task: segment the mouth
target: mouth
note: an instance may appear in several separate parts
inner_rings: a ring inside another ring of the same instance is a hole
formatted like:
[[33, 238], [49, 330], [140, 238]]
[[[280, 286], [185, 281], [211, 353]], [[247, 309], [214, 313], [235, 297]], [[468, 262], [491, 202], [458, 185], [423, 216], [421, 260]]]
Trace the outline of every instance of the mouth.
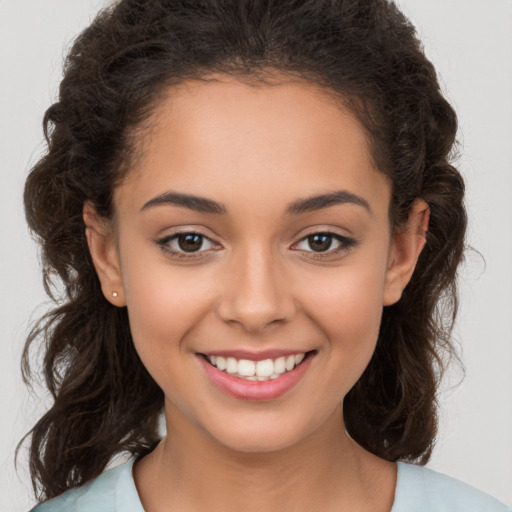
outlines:
[[258, 356], [251, 355], [239, 358], [224, 354], [198, 354], [199, 358], [206, 373], [212, 383], [218, 388], [235, 398], [258, 401], [275, 399], [284, 394], [301, 380], [317, 351], [312, 350], [305, 352], [290, 353], [272, 358], [257, 359]]
[[258, 360], [254, 360], [242, 358], [238, 359], [234, 357], [227, 357], [203, 354], [209, 364], [221, 371], [238, 378], [250, 381], [263, 381], [272, 380], [278, 378], [282, 375], [294, 370], [308, 355], [312, 355], [313, 351], [308, 351], [279, 357], [272, 359], [270, 358]]

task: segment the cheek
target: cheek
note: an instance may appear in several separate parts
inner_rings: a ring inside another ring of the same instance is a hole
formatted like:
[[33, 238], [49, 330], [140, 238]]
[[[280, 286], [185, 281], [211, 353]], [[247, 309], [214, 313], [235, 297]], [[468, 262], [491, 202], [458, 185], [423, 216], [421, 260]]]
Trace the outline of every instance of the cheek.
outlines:
[[130, 326], [135, 345], [142, 358], [146, 353], [149, 358], [155, 359], [171, 350], [181, 350], [187, 348], [181, 346], [181, 340], [197, 326], [208, 309], [205, 305], [209, 300], [211, 292], [208, 280], [201, 277], [201, 270], [197, 268], [172, 266], [158, 257], [156, 263], [154, 253], [146, 258], [143, 251], [127, 253], [123, 265], [123, 276]]
[[331, 363], [339, 376], [344, 379], [343, 385], [346, 393], [358, 379], [368, 364], [374, 352], [378, 336], [382, 315], [383, 273], [382, 263], [373, 267], [367, 266], [356, 272], [352, 269], [346, 268], [341, 269], [337, 278], [332, 278], [329, 286], [324, 288], [325, 292], [315, 294], [315, 309], [317, 321], [322, 327], [330, 343]]
[[377, 284], [371, 275], [365, 277], [360, 275], [356, 278], [348, 277], [339, 283], [339, 287], [323, 298], [323, 308], [325, 312], [326, 322], [330, 322], [335, 331], [348, 339], [356, 340], [358, 336], [366, 332], [371, 333], [378, 330], [382, 312], [382, 288]]

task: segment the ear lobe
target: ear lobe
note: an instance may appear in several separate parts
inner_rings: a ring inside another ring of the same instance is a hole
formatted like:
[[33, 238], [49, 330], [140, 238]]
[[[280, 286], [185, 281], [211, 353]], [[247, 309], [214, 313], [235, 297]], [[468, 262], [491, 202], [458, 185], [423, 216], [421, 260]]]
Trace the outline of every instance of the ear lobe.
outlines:
[[87, 242], [93, 263], [100, 281], [103, 293], [106, 299], [114, 305], [121, 307], [126, 305], [125, 296], [119, 260], [118, 252], [112, 228], [108, 222], [97, 213], [95, 208], [90, 201], [85, 201], [83, 211], [83, 218], [86, 226], [85, 230]]
[[411, 279], [419, 257], [426, 243], [426, 234], [428, 230], [430, 211], [428, 204], [422, 199], [416, 199], [411, 209], [406, 227], [398, 231], [394, 234], [390, 254], [389, 261], [384, 290], [383, 305], [388, 306], [396, 303], [401, 297], [403, 291]]

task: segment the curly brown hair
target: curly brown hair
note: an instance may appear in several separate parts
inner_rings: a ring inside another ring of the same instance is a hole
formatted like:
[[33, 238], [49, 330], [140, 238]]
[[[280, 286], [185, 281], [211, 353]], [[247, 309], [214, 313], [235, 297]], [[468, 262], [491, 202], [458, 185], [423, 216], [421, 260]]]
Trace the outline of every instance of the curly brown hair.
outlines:
[[[163, 394], [140, 361], [132, 343], [126, 308], [117, 308], [105, 300], [87, 246], [82, 212], [85, 200], [91, 201], [100, 215], [109, 219], [113, 214], [112, 194], [133, 162], [138, 127], [142, 126], [170, 86], [214, 72], [261, 79], [275, 71], [308, 80], [337, 95], [346, 103], [368, 132], [375, 163], [392, 181], [391, 222], [397, 229], [406, 219], [415, 198], [423, 198], [430, 206], [430, 221], [426, 244], [414, 273], [399, 302], [384, 309], [377, 349], [366, 371], [345, 398], [344, 411], [347, 431], [360, 445], [386, 460], [428, 461], [437, 430], [436, 395], [445, 354], [453, 354], [450, 336], [457, 308], [456, 270], [463, 256], [466, 225], [463, 180], [451, 163], [457, 128], [456, 114], [442, 95], [433, 65], [425, 56], [413, 26], [391, 1], [379, 0], [124, 0], [101, 12], [74, 43], [68, 55], [58, 101], [47, 110], [43, 122], [48, 151], [32, 169], [26, 183], [24, 199], [28, 224], [41, 245], [45, 288], [57, 304], [31, 331], [25, 346], [22, 368], [25, 381], [31, 380], [30, 348], [36, 341], [44, 344], [44, 377], [55, 402], [30, 432], [30, 466], [35, 494], [43, 501], [84, 483], [101, 473], [115, 454], [126, 451], [139, 456], [150, 452], [159, 440], [158, 419], [163, 407]], [[63, 284], [60, 294], [52, 291], [57, 283]]]

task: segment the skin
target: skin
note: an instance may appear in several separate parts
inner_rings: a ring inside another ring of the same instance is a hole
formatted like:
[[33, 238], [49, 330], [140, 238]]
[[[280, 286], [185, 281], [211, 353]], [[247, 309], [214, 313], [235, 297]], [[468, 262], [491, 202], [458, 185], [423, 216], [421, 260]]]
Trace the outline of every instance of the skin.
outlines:
[[[145, 366], [164, 392], [167, 436], [152, 453], [134, 465], [134, 479], [146, 512], [259, 510], [390, 511], [393, 502], [397, 467], [363, 450], [344, 432], [342, 400], [361, 375], [374, 352], [383, 308], [397, 301], [411, 276], [424, 243], [429, 207], [419, 198], [411, 210], [407, 229], [395, 232], [388, 221], [391, 188], [387, 177], [373, 166], [364, 130], [352, 115], [316, 86], [298, 81], [256, 87], [221, 75], [212, 82], [191, 81], [171, 90], [155, 111], [137, 163], [114, 193], [115, 219], [111, 225], [97, 216], [91, 203], [85, 203], [84, 212], [89, 246], [106, 298], [119, 307], [127, 306], [134, 343]], [[317, 352], [298, 384], [278, 399], [258, 402], [231, 397], [210, 383], [196, 354], [240, 348], [255, 351], [274, 348]], [[363, 199], [369, 207], [350, 202], [294, 215], [285, 214], [286, 206], [297, 199], [342, 190]], [[226, 214], [198, 212], [170, 203], [144, 204], [170, 191], [206, 197], [225, 205]], [[168, 238], [177, 231], [198, 232], [206, 236], [199, 251], [180, 260], [167, 251], [181, 249], [177, 241]], [[355, 241], [352, 245], [333, 240], [320, 260], [306, 237], [328, 231]]]

